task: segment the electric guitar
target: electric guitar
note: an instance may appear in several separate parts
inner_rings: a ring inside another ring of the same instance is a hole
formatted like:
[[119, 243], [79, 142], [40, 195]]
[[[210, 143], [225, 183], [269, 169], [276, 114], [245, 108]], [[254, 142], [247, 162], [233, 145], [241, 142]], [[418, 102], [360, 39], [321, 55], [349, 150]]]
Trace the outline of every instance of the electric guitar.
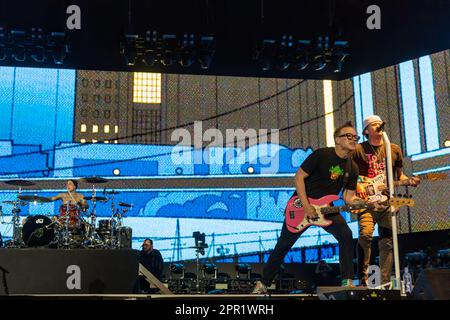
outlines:
[[[296, 196], [291, 197], [287, 204], [284, 212], [287, 229], [293, 233], [299, 233], [312, 225], [326, 227], [332, 224], [332, 221], [326, 218], [326, 214], [336, 213], [343, 211], [349, 211], [365, 209], [372, 209], [376, 206], [372, 203], [366, 203], [354, 205], [334, 206], [330, 206], [331, 202], [338, 200], [340, 196], [334, 195], [328, 195], [318, 199], [308, 198], [309, 203], [315, 208], [318, 215], [318, 218], [310, 218], [306, 215], [300, 198]], [[401, 198], [393, 197], [384, 203], [378, 203], [381, 205], [385, 204], [394, 206], [395, 207], [410, 206], [410, 207], [415, 205], [414, 199], [408, 198]]]
[[[388, 188], [385, 183], [384, 175], [379, 175], [373, 178], [368, 177], [360, 175], [358, 178], [357, 189], [357, 195], [364, 200], [369, 202], [382, 201], [386, 201], [388, 198], [385, 192]], [[443, 173], [430, 173], [426, 174], [417, 175], [412, 177], [420, 178], [420, 180], [428, 180], [432, 181], [443, 180], [447, 178], [447, 174]], [[394, 187], [402, 186], [406, 186], [411, 185], [411, 179], [406, 179], [408, 180], [394, 181]]]

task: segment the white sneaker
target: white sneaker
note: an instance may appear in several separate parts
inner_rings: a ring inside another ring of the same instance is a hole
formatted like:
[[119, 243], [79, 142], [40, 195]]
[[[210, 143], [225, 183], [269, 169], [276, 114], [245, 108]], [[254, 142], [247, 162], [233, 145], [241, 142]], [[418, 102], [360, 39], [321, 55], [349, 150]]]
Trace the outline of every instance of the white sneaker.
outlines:
[[252, 292], [252, 294], [266, 294], [267, 292], [267, 288], [261, 281], [257, 281], [254, 288]]

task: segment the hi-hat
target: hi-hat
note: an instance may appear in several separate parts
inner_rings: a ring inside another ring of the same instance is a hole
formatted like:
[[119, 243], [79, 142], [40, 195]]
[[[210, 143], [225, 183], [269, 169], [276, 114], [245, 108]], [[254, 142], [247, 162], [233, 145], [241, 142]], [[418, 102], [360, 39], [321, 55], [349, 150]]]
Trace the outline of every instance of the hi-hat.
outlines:
[[52, 201], [50, 198], [37, 196], [36, 195], [30, 196], [23, 195], [25, 196], [18, 196], [19, 199], [25, 201], [30, 202], [45, 203], [52, 202]]
[[119, 201], [118, 205], [124, 207], [132, 207], [132, 205], [126, 203], [120, 202]]
[[98, 196], [92, 197], [94, 196], [87, 196], [89, 197], [84, 197], [85, 200], [92, 201], [106, 201], [107, 199], [106, 197]]
[[11, 180], [3, 181], [5, 184], [17, 186], [31, 186], [35, 185], [35, 183], [31, 181], [23, 180], [18, 179], [20, 180]]
[[93, 177], [86, 177], [79, 180], [81, 182], [91, 183], [95, 184], [99, 184], [108, 182], [108, 180], [107, 179], [95, 176], [91, 176]]

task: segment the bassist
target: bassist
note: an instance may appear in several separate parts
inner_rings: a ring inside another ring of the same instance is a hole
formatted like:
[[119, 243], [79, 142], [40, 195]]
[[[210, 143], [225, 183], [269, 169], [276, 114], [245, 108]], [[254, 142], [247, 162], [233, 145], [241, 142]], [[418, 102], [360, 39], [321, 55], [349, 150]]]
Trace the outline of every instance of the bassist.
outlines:
[[[314, 207], [309, 203], [308, 198], [317, 199], [330, 194], [338, 195], [344, 188], [343, 197], [346, 203], [359, 203], [363, 201], [357, 198], [355, 192], [358, 173], [357, 165], [347, 157], [356, 148], [356, 144], [359, 139], [354, 128], [351, 123], [347, 123], [336, 129], [334, 133], [335, 147], [322, 148], [315, 151], [304, 161], [295, 176], [296, 195], [300, 198], [307, 216], [312, 220], [318, 216]], [[352, 286], [352, 280], [354, 276], [352, 233], [341, 213], [327, 216], [334, 223], [323, 229], [330, 233], [339, 241], [339, 252], [340, 268], [343, 286]], [[257, 281], [253, 293], [257, 294], [266, 293], [282, 262], [285, 256], [303, 232], [295, 233], [288, 231], [285, 220], [278, 241], [264, 269], [262, 281]], [[344, 186], [344, 179], [347, 184]], [[345, 174], [347, 178], [343, 179]]]

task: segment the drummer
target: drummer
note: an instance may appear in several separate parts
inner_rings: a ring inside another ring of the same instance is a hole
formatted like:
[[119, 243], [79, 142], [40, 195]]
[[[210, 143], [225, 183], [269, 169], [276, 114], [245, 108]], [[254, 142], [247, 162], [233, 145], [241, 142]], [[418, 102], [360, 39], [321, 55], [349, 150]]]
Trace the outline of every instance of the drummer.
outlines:
[[78, 182], [72, 179], [67, 181], [66, 186], [67, 192], [63, 193], [61, 193], [51, 198], [52, 201], [61, 200], [62, 200], [63, 204], [65, 205], [70, 204], [74, 205], [78, 205], [82, 208], [87, 208], [88, 206], [83, 194], [76, 192], [76, 190], [78, 187]]

